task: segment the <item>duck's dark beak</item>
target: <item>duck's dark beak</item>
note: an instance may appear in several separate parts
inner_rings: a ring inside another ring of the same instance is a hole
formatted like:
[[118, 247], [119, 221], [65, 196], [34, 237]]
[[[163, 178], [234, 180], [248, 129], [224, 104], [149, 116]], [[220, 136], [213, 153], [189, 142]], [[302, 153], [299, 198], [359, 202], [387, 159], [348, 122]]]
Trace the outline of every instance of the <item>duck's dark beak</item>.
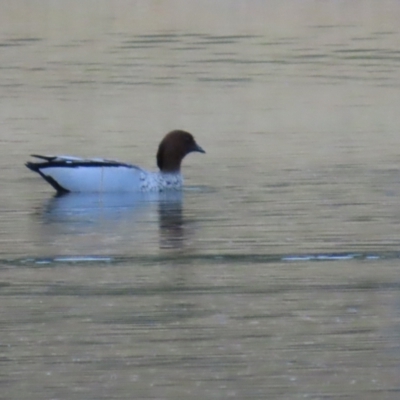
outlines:
[[206, 153], [205, 150], [196, 143], [195, 144], [195, 145], [192, 150], [194, 152]]

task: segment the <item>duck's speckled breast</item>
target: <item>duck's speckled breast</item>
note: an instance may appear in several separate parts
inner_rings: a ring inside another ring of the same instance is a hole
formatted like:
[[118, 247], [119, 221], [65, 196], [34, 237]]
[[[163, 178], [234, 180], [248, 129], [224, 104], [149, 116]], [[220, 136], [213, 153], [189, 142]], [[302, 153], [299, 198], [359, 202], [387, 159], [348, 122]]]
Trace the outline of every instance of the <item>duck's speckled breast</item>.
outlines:
[[181, 173], [163, 173], [159, 171], [155, 172], [142, 171], [140, 177], [141, 183], [140, 187], [142, 192], [153, 191], [176, 190], [181, 189], [183, 184], [183, 179]]

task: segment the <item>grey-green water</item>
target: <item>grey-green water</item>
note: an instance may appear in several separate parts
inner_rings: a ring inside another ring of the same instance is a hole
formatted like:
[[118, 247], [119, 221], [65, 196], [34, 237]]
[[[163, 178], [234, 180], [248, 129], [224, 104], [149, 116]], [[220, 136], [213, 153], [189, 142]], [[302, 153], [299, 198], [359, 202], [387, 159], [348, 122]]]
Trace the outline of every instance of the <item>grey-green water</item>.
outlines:
[[[0, 188], [0, 399], [175, 399], [179, 398], [300, 399], [398, 399], [400, 388], [400, 255], [399, 176], [400, 120], [399, 27], [400, 7], [397, 2], [277, 1], [118, 1], [110, 2], [52, 2], [4, 1], [0, 6], [0, 135], [2, 148]], [[176, 127], [191, 131], [208, 154], [188, 156], [182, 168], [187, 182], [182, 195], [157, 200], [123, 196], [71, 196], [55, 199], [50, 186], [22, 166], [30, 153], [65, 154], [114, 158], [153, 168], [157, 145], [163, 134]]]

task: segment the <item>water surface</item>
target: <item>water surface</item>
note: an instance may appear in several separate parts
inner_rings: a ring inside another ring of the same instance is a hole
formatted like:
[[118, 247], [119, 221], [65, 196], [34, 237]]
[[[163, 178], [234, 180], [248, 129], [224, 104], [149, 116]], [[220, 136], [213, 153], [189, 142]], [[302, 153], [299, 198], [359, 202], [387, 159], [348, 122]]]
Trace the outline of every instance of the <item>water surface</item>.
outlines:
[[[256, 398], [261, 399], [397, 399], [400, 390], [399, 199], [399, 35], [400, 8], [397, 2], [276, 1], [162, 2], [109, 2], [3, 2], [0, 6], [0, 110], [2, 153], [0, 208], [0, 291], [1, 302], [0, 378], [2, 399]], [[207, 155], [192, 154], [184, 161], [185, 189], [181, 195], [147, 199], [128, 196], [54, 196], [50, 186], [22, 166], [30, 153], [65, 154], [114, 158], [154, 169], [156, 148], [164, 133], [177, 127], [192, 132]]]

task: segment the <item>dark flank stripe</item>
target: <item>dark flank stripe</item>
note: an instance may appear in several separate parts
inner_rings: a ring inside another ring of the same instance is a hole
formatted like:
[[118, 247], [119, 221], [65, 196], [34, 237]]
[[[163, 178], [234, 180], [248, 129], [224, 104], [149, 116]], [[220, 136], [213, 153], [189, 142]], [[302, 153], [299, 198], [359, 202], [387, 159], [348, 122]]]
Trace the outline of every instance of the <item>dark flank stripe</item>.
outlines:
[[118, 167], [133, 168], [140, 169], [132, 165], [123, 163], [108, 161], [49, 161], [47, 162], [39, 162], [35, 163], [31, 162], [27, 162], [25, 165], [33, 171], [37, 172], [42, 169], [49, 168], [57, 167], [68, 168], [91, 167]]
[[69, 191], [58, 183], [55, 179], [49, 176], [44, 175], [40, 170], [41, 166], [41, 164], [48, 164], [46, 163], [35, 163], [27, 162], [25, 165], [30, 169], [35, 172], [36, 172], [41, 175], [43, 179], [44, 179], [56, 190], [58, 194], [62, 194], [70, 192]]
[[54, 188], [57, 192], [57, 194], [62, 194], [69, 193], [70, 191], [66, 189], [57, 182], [56, 180], [49, 176], [47, 176], [38, 171], [39, 174]]

